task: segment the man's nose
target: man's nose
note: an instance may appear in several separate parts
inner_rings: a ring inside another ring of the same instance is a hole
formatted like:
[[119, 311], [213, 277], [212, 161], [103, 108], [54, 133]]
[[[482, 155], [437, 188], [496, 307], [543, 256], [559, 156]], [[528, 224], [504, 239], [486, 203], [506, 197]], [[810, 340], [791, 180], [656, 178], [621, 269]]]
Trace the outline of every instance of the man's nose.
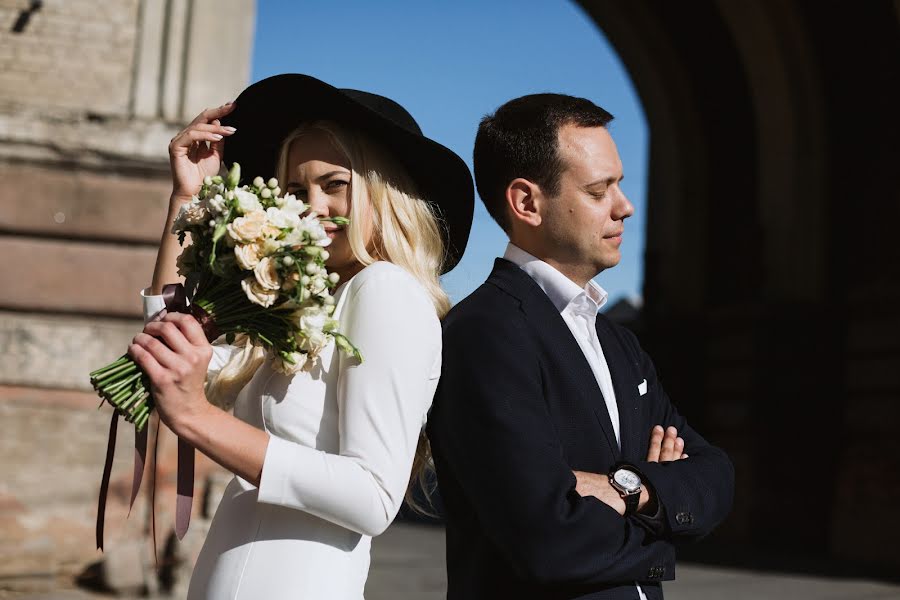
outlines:
[[634, 211], [634, 207], [625, 194], [620, 189], [617, 194], [614, 206], [614, 218], [617, 220], [625, 219], [633, 215]]

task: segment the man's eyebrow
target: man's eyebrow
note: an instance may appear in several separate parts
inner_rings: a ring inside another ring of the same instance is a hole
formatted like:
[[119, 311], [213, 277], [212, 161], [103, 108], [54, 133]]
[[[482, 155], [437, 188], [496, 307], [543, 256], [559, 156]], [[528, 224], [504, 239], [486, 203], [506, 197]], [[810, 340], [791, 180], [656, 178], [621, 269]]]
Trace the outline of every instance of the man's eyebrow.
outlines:
[[593, 182], [586, 184], [585, 187], [592, 187], [601, 184], [608, 186], [621, 181], [624, 180], [624, 174], [618, 178], [614, 177], [609, 177], [602, 179], [597, 180]]

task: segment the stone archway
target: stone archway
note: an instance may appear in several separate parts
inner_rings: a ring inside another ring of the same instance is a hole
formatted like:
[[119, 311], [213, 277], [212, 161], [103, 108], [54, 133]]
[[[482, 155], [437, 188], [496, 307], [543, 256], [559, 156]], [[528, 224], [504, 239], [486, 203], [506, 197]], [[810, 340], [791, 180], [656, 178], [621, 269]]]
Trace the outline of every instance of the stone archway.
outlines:
[[900, 488], [893, 474], [900, 471], [900, 443], [891, 426], [900, 418], [900, 268], [894, 224], [900, 221], [896, 107], [900, 105], [900, 9], [889, 0], [856, 3], [767, 0], [752, 3], [706, 0], [688, 2], [584, 0], [579, 2], [616, 47], [640, 94], [651, 130], [645, 276], [645, 339], [670, 393], [684, 412], [733, 457], [738, 473], [738, 495], [732, 517], [715, 537], [724, 547], [751, 546], [855, 562], [872, 572], [900, 564], [900, 552], [866, 542], [871, 532], [900, 536], [900, 520], [889, 507], [900, 501]]

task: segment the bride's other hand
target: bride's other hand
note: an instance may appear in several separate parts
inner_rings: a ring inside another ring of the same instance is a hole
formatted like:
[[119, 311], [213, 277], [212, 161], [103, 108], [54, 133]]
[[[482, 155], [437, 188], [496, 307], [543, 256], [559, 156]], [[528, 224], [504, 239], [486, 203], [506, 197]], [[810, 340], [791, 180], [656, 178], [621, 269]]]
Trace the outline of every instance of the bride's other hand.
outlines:
[[191, 419], [200, 415], [209, 405], [205, 397], [204, 388], [208, 367], [213, 351], [200, 325], [193, 316], [179, 313], [167, 313], [163, 319], [148, 323], [142, 332], [137, 335], [128, 349], [128, 353], [149, 377], [156, 407], [162, 421], [177, 434], [181, 426]]
[[232, 102], [216, 108], [205, 109], [184, 129], [173, 138], [168, 146], [173, 183], [172, 198], [183, 202], [190, 200], [191, 196], [198, 193], [205, 177], [218, 174], [224, 151], [224, 138], [233, 134], [236, 130], [231, 127], [222, 126], [220, 119], [232, 112], [236, 105]]

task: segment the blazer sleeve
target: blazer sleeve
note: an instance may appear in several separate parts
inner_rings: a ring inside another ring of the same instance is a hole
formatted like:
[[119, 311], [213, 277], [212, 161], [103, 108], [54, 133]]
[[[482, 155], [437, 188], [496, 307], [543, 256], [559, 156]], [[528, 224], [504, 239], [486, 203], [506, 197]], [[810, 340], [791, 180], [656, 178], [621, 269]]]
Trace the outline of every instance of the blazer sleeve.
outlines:
[[542, 584], [583, 584], [646, 581], [651, 568], [665, 564], [666, 579], [674, 577], [674, 548], [669, 542], [650, 536], [648, 532], [594, 497], [582, 497], [575, 491], [576, 479], [566, 460], [545, 402], [538, 354], [521, 319], [468, 316], [444, 327], [444, 366], [434, 409], [429, 419], [433, 445], [477, 515], [479, 524], [522, 579]]
[[652, 424], [675, 427], [685, 442], [685, 452], [690, 458], [666, 462], [636, 462], [636, 467], [655, 492], [665, 521], [665, 536], [686, 541], [698, 539], [708, 534], [725, 519], [732, 507], [734, 490], [734, 467], [724, 451], [710, 444], [688, 424], [687, 420], [679, 413], [662, 387], [652, 360], [640, 347], [636, 337], [629, 331], [621, 329], [639, 353], [641, 370], [646, 379], [653, 403]]
[[410, 477], [411, 468], [419, 437], [439, 378], [441, 345], [440, 324], [432, 302], [418, 282], [396, 266], [377, 263], [357, 275], [362, 281], [354, 281], [341, 316], [341, 331], [362, 351], [362, 363], [341, 353], [336, 385], [339, 414], [339, 454], [331, 454], [271, 435], [265, 458], [258, 494], [258, 501], [299, 509], [364, 535], [375, 536], [384, 531], [399, 511]]

